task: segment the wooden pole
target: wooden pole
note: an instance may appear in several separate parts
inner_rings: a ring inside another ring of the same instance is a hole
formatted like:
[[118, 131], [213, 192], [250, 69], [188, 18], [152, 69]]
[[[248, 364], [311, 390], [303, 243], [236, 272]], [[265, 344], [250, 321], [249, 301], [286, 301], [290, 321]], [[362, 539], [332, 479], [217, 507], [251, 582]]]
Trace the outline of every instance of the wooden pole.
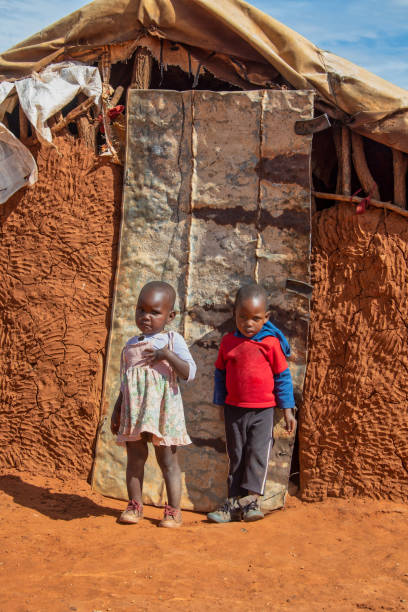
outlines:
[[336, 193], [342, 193], [342, 149], [341, 132], [341, 128], [335, 125], [333, 128], [333, 139], [335, 147], [337, 159], [337, 174], [336, 189]]
[[21, 104], [19, 104], [19, 129], [20, 135], [19, 133], [20, 140], [24, 142], [28, 139], [28, 133], [29, 127], [28, 120], [21, 106]]
[[118, 103], [124, 91], [124, 87], [122, 86], [118, 86], [115, 91], [111, 99], [110, 104], [111, 107], [115, 107]]
[[342, 162], [341, 166], [342, 170], [342, 193], [345, 195], [351, 195], [351, 152], [350, 131], [347, 126], [342, 126], [341, 133], [341, 146]]
[[407, 157], [400, 151], [392, 148], [393, 158], [394, 191], [394, 203], [399, 206], [405, 209], [407, 201], [406, 192], [406, 183], [407, 161]]
[[377, 183], [376, 183], [368, 167], [364, 150], [364, 144], [362, 136], [353, 131], [351, 133], [353, 157], [354, 166], [362, 188], [373, 198], [378, 201], [380, 200], [380, 195]]
[[[79, 117], [76, 121], [78, 132], [79, 137], [89, 149], [96, 153], [96, 127], [93, 121], [88, 114], [90, 110], [89, 108], [88, 111]], [[84, 103], [87, 99], [85, 95], [81, 93], [77, 96], [80, 103]]]
[[[339, 194], [335, 194], [318, 192], [311, 192], [316, 198], [351, 203], [355, 203], [359, 204], [364, 198], [362, 198], [355, 196], [347, 196]], [[374, 199], [370, 199], [369, 205], [378, 208], [386, 209], [401, 215], [408, 218], [408, 210], [404, 210], [397, 206], [388, 202], [382, 202]]]
[[111, 67], [111, 57], [110, 48], [106, 46], [99, 62], [99, 67], [102, 77], [102, 115], [106, 144], [112, 156], [112, 159], [116, 164], [119, 160], [118, 155], [112, 141], [112, 131], [108, 115], [108, 110], [110, 106], [110, 100], [112, 89], [110, 85]]
[[152, 56], [149, 50], [143, 47], [139, 47], [136, 51], [134, 60], [132, 78], [130, 87], [140, 89], [148, 89], [150, 88], [153, 60]]
[[82, 103], [65, 116], [67, 117], [62, 119], [51, 128], [52, 134], [59, 132], [71, 122], [82, 114], [86, 113], [90, 107], [94, 104], [94, 99], [89, 98], [84, 102]]
[[106, 46], [100, 58], [99, 63], [99, 69], [102, 77], [102, 81], [104, 85], [109, 85], [111, 73], [111, 57], [110, 50], [109, 46]]

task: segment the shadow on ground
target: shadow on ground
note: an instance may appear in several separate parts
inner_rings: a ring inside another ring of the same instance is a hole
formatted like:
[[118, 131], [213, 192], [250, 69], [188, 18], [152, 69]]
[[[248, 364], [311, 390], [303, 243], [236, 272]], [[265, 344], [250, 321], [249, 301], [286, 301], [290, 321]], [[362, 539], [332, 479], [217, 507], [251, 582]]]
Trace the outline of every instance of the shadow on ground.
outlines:
[[0, 489], [13, 498], [15, 503], [32, 509], [55, 520], [71, 520], [88, 517], [109, 516], [118, 517], [119, 510], [106, 506], [102, 506], [97, 504], [88, 498], [77, 494], [72, 494], [53, 492], [47, 488], [41, 487], [25, 482], [18, 476], [4, 476], [0, 478]]

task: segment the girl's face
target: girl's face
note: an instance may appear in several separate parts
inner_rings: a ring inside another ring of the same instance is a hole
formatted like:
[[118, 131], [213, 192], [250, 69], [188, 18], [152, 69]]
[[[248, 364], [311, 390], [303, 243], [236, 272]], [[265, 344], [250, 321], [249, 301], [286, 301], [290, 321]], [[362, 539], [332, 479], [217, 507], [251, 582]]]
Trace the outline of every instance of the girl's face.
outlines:
[[168, 295], [164, 292], [154, 289], [142, 291], [139, 297], [136, 308], [135, 319], [137, 327], [145, 334], [151, 334], [158, 333], [164, 329], [165, 325], [175, 318], [175, 313], [170, 303]]
[[265, 300], [260, 297], [253, 297], [237, 304], [235, 311], [236, 326], [243, 335], [250, 338], [258, 333], [269, 319], [270, 312], [266, 310]]

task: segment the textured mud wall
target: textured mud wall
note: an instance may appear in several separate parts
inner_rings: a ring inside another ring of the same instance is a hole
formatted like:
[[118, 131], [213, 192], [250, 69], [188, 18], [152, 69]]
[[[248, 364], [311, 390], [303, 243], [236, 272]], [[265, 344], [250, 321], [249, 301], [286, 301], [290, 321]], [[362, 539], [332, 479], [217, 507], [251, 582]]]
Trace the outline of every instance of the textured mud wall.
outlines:
[[93, 447], [99, 414], [105, 346], [109, 321], [112, 272], [115, 258], [121, 196], [121, 170], [97, 159], [74, 139], [68, 136], [55, 140], [56, 148], [41, 149], [36, 155], [39, 168], [39, 181], [30, 191], [20, 191], [1, 208], [0, 293], [0, 466], [13, 466], [45, 473], [69, 470], [85, 477], [91, 468]]
[[320, 499], [326, 496], [345, 496], [362, 495], [408, 501], [408, 221], [401, 216], [373, 209], [359, 216], [353, 206], [342, 205], [320, 212], [314, 220], [313, 276], [314, 296], [310, 333], [311, 340], [303, 406], [300, 425], [300, 450], [302, 495], [306, 499]]

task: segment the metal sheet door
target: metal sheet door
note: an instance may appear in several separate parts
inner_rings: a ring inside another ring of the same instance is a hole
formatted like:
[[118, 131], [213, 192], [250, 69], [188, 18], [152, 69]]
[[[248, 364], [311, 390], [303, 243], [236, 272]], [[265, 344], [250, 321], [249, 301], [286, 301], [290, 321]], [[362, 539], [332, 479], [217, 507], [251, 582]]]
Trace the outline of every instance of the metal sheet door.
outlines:
[[[309, 283], [310, 217], [310, 168], [311, 136], [295, 135], [294, 121], [311, 119], [313, 115], [313, 94], [307, 91], [187, 92], [148, 90], [131, 90], [128, 99], [128, 119], [125, 181], [119, 257], [100, 426], [92, 485], [105, 495], [126, 499], [124, 450], [116, 445], [109, 429], [110, 415], [118, 393], [120, 352], [126, 340], [135, 334], [134, 309], [139, 290], [148, 280], [162, 279], [172, 284], [178, 292], [177, 315], [173, 328], [183, 334], [198, 365], [197, 380], [182, 387], [188, 431], [194, 444], [179, 450], [183, 476], [183, 508], [207, 511], [225, 497], [227, 464], [223, 421], [220, 409], [212, 404], [213, 371], [218, 345], [223, 334], [233, 329], [232, 302], [238, 286], [256, 279], [267, 289], [272, 309], [272, 319], [289, 337], [292, 348], [290, 366], [298, 399], [302, 390], [306, 363], [308, 299], [295, 291], [297, 282], [287, 284], [288, 279]], [[276, 410], [274, 433], [275, 445], [271, 455], [264, 504], [266, 510], [283, 506], [294, 439], [285, 432], [280, 411]], [[145, 474], [144, 503], [163, 504], [165, 500], [164, 483], [151, 452]]]

